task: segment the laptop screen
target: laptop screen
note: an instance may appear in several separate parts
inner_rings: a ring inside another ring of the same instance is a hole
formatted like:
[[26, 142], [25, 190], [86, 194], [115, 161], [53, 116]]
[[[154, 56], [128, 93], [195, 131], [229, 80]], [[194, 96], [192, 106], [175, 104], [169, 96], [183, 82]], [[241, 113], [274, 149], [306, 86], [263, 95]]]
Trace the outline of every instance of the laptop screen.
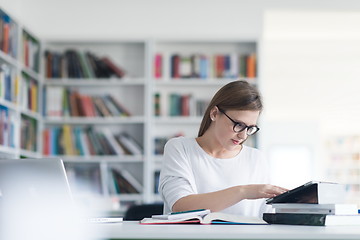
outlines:
[[51, 204], [51, 202], [59, 202], [60, 200], [65, 203], [71, 203], [72, 199], [70, 190], [62, 160], [53, 158], [43, 159], [14, 159], [0, 160], [0, 202], [9, 201], [23, 201], [38, 200], [45, 201]]
[[0, 160], [0, 239], [25, 239], [32, 240], [55, 239], [79, 240], [86, 239], [83, 235], [90, 231], [81, 229], [83, 227], [79, 223], [77, 210], [73, 202], [63, 163], [61, 159], [46, 158], [44, 159], [12, 159]]

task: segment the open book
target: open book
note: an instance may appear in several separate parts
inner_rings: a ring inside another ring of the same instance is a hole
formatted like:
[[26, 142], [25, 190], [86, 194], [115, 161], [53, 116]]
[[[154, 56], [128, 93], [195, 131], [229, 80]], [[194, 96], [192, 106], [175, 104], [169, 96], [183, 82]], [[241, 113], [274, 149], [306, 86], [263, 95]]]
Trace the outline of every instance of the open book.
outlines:
[[212, 224], [268, 224], [264, 220], [254, 217], [245, 216], [230, 214], [219, 212], [213, 212], [205, 215], [197, 215], [195, 212], [194, 215], [187, 215], [183, 217], [179, 217], [174, 219], [170, 218], [166, 219], [160, 219], [155, 217], [149, 218], [145, 218], [140, 221], [141, 224], [172, 224], [189, 223]]

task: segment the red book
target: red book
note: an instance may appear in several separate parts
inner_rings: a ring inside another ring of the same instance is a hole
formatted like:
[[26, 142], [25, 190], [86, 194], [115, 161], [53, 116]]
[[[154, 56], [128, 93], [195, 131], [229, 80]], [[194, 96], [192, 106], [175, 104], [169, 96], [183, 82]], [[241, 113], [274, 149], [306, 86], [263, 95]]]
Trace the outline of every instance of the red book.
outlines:
[[91, 114], [91, 116], [95, 117], [97, 116], [94, 103], [92, 97], [90, 96], [86, 97], [88, 98], [88, 103]]
[[121, 78], [125, 75], [125, 71], [118, 66], [111, 60], [107, 57], [103, 57], [102, 60], [119, 78]]
[[220, 55], [219, 57], [218, 68], [218, 75], [219, 73], [218, 77], [221, 78], [226, 77], [224, 76], [225, 68], [225, 57], [224, 55]]
[[10, 52], [9, 51], [9, 34], [10, 28], [9, 23], [4, 23], [3, 28], [3, 40], [4, 40], [3, 44], [3, 48], [2, 50], [6, 53]]
[[46, 155], [50, 155], [50, 140], [49, 129], [45, 129], [43, 132], [43, 142], [44, 140], [43, 149], [43, 154]]
[[172, 78], [180, 78], [180, 56], [176, 54], [171, 57], [171, 68]]
[[190, 95], [185, 95], [181, 96], [181, 116], [189, 116], [190, 114]]
[[162, 56], [161, 54], [157, 54], [155, 55], [154, 66], [154, 77], [158, 79], [161, 78], [162, 78]]
[[81, 105], [80, 109], [82, 109], [81, 113], [82, 112], [81, 116], [83, 116], [87, 117], [91, 116], [90, 113], [88, 106], [87, 100], [87, 96], [83, 95], [81, 95], [80, 98], [80, 107]]
[[79, 112], [78, 99], [80, 94], [76, 91], [74, 91], [70, 93], [69, 102], [70, 100], [70, 114], [72, 117], [76, 117], [80, 116]]

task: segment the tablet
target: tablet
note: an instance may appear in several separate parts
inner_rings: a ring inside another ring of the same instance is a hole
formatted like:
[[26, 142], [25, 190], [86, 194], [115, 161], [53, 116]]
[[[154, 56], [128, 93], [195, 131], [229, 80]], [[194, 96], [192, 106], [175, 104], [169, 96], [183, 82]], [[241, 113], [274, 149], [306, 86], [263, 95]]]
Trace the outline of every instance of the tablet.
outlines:
[[270, 198], [266, 200], [266, 204], [279, 203], [314, 203], [314, 204], [318, 203], [318, 185], [322, 182], [310, 181], [300, 186], [290, 190], [272, 198]]

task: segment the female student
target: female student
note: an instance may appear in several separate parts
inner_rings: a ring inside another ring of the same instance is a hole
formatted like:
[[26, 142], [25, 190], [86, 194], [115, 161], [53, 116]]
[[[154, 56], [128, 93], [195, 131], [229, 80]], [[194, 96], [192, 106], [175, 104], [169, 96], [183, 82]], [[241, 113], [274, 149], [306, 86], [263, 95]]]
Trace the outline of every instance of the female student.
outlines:
[[213, 212], [219, 211], [247, 216], [254, 216], [261, 217], [266, 208], [264, 198], [273, 197], [286, 191], [286, 189], [269, 184], [269, 171], [268, 164], [259, 150], [243, 145], [249, 135], [254, 135], [259, 129], [256, 124], [263, 107], [259, 92], [255, 88], [245, 81], [233, 81], [222, 87], [213, 97], [203, 117], [197, 138], [190, 138], [180, 137], [171, 139], [166, 143], [164, 151], [164, 160], [160, 176], [159, 190], [164, 201], [164, 213], [197, 209], [209, 209]]

